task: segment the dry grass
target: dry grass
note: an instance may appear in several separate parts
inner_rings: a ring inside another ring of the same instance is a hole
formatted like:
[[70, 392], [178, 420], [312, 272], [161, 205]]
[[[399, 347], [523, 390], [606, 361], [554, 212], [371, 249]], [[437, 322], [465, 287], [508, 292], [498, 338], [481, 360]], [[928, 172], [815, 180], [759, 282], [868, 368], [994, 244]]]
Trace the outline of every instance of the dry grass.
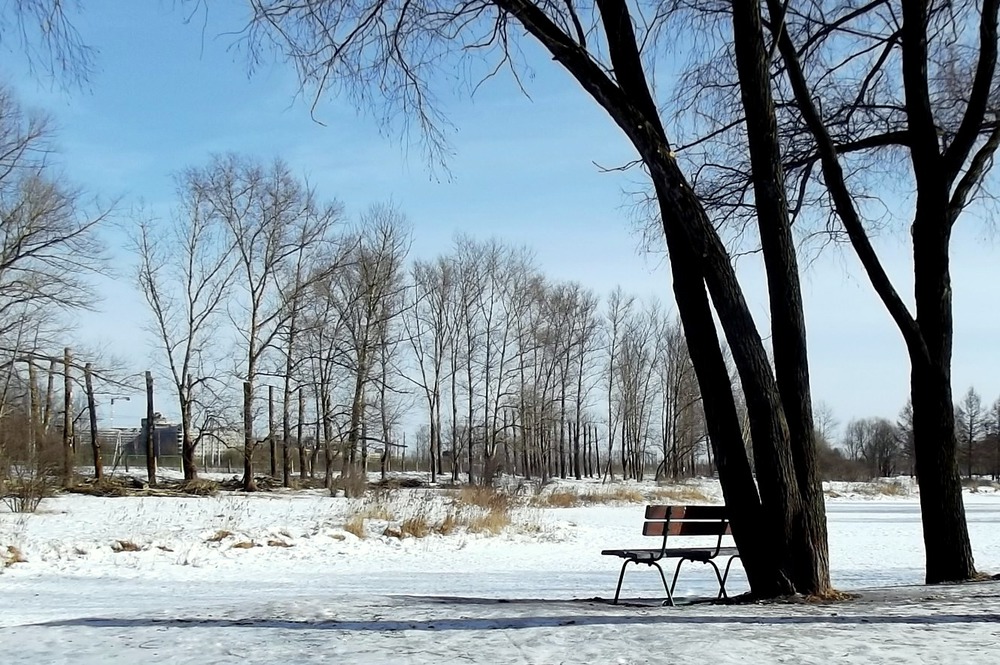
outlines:
[[352, 516], [362, 519], [367, 519], [391, 521], [395, 518], [393, 510], [388, 505], [381, 503], [374, 503], [363, 506], [363, 508]]
[[462, 487], [457, 496], [457, 504], [473, 506], [491, 511], [509, 512], [517, 502], [514, 492], [505, 489], [489, 486], [473, 486]]
[[364, 539], [367, 534], [365, 527], [365, 518], [360, 515], [353, 515], [345, 522], [343, 530], [354, 535], [360, 539]]
[[446, 536], [452, 533], [460, 526], [462, 526], [462, 522], [459, 516], [453, 512], [449, 512], [442, 521], [434, 526], [434, 532], [442, 536]]
[[680, 504], [698, 504], [711, 503], [711, 499], [703, 492], [699, 488], [685, 486], [664, 487], [656, 488], [652, 493], [652, 498], [659, 501], [667, 501]]
[[213, 496], [217, 494], [219, 489], [219, 483], [211, 480], [203, 479], [194, 479], [185, 481], [179, 486], [179, 490], [184, 493], [196, 496]]
[[641, 492], [635, 488], [619, 486], [606, 490], [585, 493], [581, 496], [581, 500], [587, 504], [612, 503], [642, 503], [646, 500]]
[[610, 486], [586, 491], [582, 493], [565, 489], [555, 489], [547, 493], [541, 494], [532, 499], [531, 504], [536, 507], [559, 508], [568, 508], [583, 505], [618, 503], [642, 503], [647, 500], [639, 489], [623, 486]]
[[511, 524], [511, 517], [509, 512], [494, 511], [490, 511], [482, 515], [476, 516], [469, 519], [467, 526], [468, 533], [487, 533], [495, 535], [500, 533]]
[[435, 531], [424, 514], [419, 514], [408, 518], [403, 521], [400, 527], [400, 537], [403, 538], [407, 537], [422, 538], [426, 537]]
[[126, 552], [137, 552], [142, 550], [142, 547], [134, 542], [129, 540], [118, 540], [111, 544], [112, 550], [117, 553]]
[[875, 482], [856, 485], [852, 489], [860, 494], [871, 496], [909, 496], [910, 490], [907, 486], [898, 481], [893, 481], [889, 482]]
[[206, 539], [206, 542], [220, 542], [229, 536], [233, 535], [231, 531], [223, 529], [218, 530], [211, 536]]
[[257, 545], [252, 541], [242, 541], [233, 544], [232, 547], [234, 549], [251, 549]]
[[568, 508], [580, 505], [582, 501], [580, 495], [575, 492], [566, 490], [555, 490], [532, 498], [531, 504], [539, 507]]
[[9, 567], [17, 563], [26, 563], [27, 561], [22, 552], [19, 548], [13, 545], [8, 545], [5, 552], [0, 557], [0, 563], [4, 568]]
[[283, 540], [277, 539], [271, 539], [267, 541], [267, 546], [272, 547], [285, 547], [283, 548], [293, 547], [293, 545]]

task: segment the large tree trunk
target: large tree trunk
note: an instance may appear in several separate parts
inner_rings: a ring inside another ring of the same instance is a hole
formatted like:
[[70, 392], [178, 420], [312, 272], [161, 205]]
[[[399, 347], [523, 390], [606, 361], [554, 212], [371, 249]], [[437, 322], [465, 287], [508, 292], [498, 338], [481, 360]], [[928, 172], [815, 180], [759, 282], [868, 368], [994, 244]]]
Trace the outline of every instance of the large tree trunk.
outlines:
[[911, 351], [911, 394], [913, 410], [913, 432], [926, 558], [926, 582], [931, 583], [968, 580], [976, 575], [962, 497], [962, 488], [957, 458], [957, 440], [951, 386], [951, 361], [953, 330], [949, 257], [950, 225], [941, 221], [947, 218], [943, 207], [919, 200], [913, 231], [917, 322], [927, 347], [927, 356]]
[[[774, 529], [767, 526], [748, 458], [727, 364], [722, 353], [710, 305], [697, 259], [675, 226], [665, 224], [664, 228], [670, 259], [674, 294], [693, 366], [701, 389], [706, 422], [715, 451], [720, 481], [734, 534], [753, 593], [764, 598], [792, 593], [795, 589], [789, 576], [783, 572], [769, 542]], [[766, 536], [759, 537], [763, 525]]]
[[[930, 2], [913, 0], [902, 5], [902, 69], [908, 126], [912, 135], [911, 157], [917, 186], [916, 208], [912, 228], [916, 322], [925, 349], [920, 349], [910, 335], [907, 340], [911, 357], [911, 387], [914, 439], [926, 556], [926, 579], [928, 583], [970, 579], [976, 575], [965, 516], [957, 459], [957, 445], [951, 389], [951, 364], [953, 331], [949, 252], [951, 229], [961, 208], [950, 210], [951, 186], [959, 171], [942, 157], [928, 87], [928, 29]], [[982, 4], [983, 18], [981, 36], [992, 52], [992, 64], [984, 51], [980, 66], [995, 67], [997, 5], [989, 2]]]
[[794, 535], [795, 546], [803, 549], [792, 557], [798, 568], [794, 575], [797, 585], [821, 593], [830, 589], [829, 562], [824, 497], [817, 469], [804, 315], [797, 262], [785, 189], [774, 102], [771, 94], [768, 56], [764, 45], [759, 0], [735, 0], [732, 4], [735, 54], [745, 114], [754, 196], [768, 286], [776, 383], [787, 424], [795, 474], [802, 503], [790, 528], [802, 531]]

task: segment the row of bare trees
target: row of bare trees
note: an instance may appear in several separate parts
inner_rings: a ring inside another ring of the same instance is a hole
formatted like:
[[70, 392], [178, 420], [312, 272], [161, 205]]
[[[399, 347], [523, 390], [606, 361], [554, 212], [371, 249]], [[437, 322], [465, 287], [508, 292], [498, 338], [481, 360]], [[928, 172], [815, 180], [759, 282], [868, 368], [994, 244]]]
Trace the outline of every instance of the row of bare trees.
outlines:
[[[416, 401], [425, 406], [431, 477], [445, 472], [487, 482], [501, 468], [530, 477], [607, 475], [618, 465], [626, 476], [642, 479], [651, 461], [659, 475], [687, 475], [704, 459], [707, 439], [698, 389], [681, 330], [657, 305], [643, 306], [616, 290], [602, 316], [598, 296], [574, 283], [552, 283], [540, 273], [527, 249], [460, 237], [449, 255], [407, 263], [409, 232], [404, 216], [390, 207], [374, 206], [355, 225], [347, 222], [338, 204], [318, 204], [312, 191], [280, 162], [265, 166], [249, 158], [231, 155], [213, 159], [206, 167], [186, 170], [178, 179], [178, 205], [169, 220], [140, 219], [134, 239], [138, 282], [152, 313], [151, 324], [180, 412], [185, 477], [196, 476], [195, 450], [204, 437], [231, 437], [238, 421], [244, 454], [244, 488], [254, 489], [253, 451], [265, 442], [271, 446], [271, 474], [289, 483], [290, 453], [298, 447], [300, 473], [316, 472], [314, 461], [322, 450], [328, 483], [335, 467], [342, 476], [367, 468], [370, 443], [381, 450], [383, 470], [401, 441], [400, 423]], [[234, 417], [232, 385], [243, 385], [240, 416]], [[596, 396], [598, 387], [607, 391], [606, 413]], [[259, 387], [268, 384], [266, 401]]]

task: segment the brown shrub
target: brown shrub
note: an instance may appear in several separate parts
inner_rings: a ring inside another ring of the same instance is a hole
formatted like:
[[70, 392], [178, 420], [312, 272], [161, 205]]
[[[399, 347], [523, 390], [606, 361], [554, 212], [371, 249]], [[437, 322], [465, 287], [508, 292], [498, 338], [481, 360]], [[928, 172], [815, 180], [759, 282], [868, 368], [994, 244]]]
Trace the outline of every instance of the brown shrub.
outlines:
[[359, 471], [350, 471], [336, 478], [332, 479], [331, 490], [331, 495], [336, 496], [341, 490], [347, 498], [358, 498], [363, 497], [367, 488], [367, 480], [364, 474]]

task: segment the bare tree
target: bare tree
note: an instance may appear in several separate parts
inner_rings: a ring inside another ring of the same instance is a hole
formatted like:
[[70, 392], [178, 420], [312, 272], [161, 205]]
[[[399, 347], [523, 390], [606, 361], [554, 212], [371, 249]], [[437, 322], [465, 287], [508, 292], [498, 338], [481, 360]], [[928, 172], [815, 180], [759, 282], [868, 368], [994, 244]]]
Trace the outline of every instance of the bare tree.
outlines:
[[[827, 205], [836, 213], [877, 294], [903, 335], [910, 358], [914, 446], [923, 520], [928, 583], [974, 578], [976, 573], [966, 524], [957, 459], [957, 446], [951, 388], [951, 359], [953, 328], [949, 248], [953, 226], [981, 187], [1000, 142], [997, 63], [999, 1], [936, 3], [927, 0], [870, 3], [860, 8], [818, 5], [790, 12], [780, 0], [767, 0], [777, 45], [794, 102], [795, 124], [808, 137], [797, 154], [784, 155], [798, 162], [804, 187], [821, 173]], [[875, 153], [904, 170], [916, 193], [911, 225], [913, 249], [915, 314], [911, 312], [889, 278], [871, 242], [872, 229], [864, 224], [867, 193], [859, 177], [852, 177], [865, 158]]]
[[967, 473], [967, 477], [971, 479], [974, 474], [975, 452], [975, 446], [986, 431], [987, 422], [986, 421], [987, 415], [984, 410], [981, 397], [971, 386], [956, 407], [956, 422], [958, 429], [961, 443], [965, 445], [965, 457]]
[[195, 451], [201, 439], [209, 429], [204, 421], [213, 415], [202, 396], [211, 395], [211, 383], [221, 381], [222, 346], [210, 342], [219, 336], [236, 270], [235, 247], [220, 219], [213, 215], [205, 196], [194, 183], [180, 179], [178, 191], [180, 203], [168, 225], [140, 218], [133, 239], [133, 250], [138, 257], [137, 280], [152, 315], [150, 329], [165, 360], [178, 403], [181, 420], [182, 463], [185, 480], [197, 478]]
[[107, 272], [107, 263], [99, 233], [108, 216], [108, 211], [89, 211], [84, 204], [81, 192], [65, 185], [62, 177], [46, 160], [46, 155], [54, 149], [50, 142], [50, 132], [46, 118], [24, 113], [9, 91], [0, 86], [0, 260], [0, 337], [19, 328], [26, 318], [40, 320], [56, 312], [92, 308], [98, 299], [89, 278]]
[[285, 164], [279, 160], [266, 167], [250, 159], [231, 154], [214, 158], [207, 167], [188, 170], [184, 175], [185, 185], [204, 208], [204, 214], [226, 229], [229, 244], [233, 247], [237, 269], [235, 281], [238, 295], [230, 306], [230, 315], [244, 352], [244, 361], [238, 371], [244, 382], [244, 471], [242, 483], [245, 491], [255, 491], [252, 458], [257, 443], [253, 434], [255, 413], [253, 403], [256, 383], [262, 370], [262, 362], [274, 344], [290, 311], [281, 296], [281, 274], [296, 262], [304, 246], [323, 241], [330, 227], [329, 219], [336, 215], [337, 207], [317, 204], [313, 191], [294, 178]]
[[366, 392], [376, 379], [374, 372], [378, 368], [380, 347], [386, 342], [386, 331], [401, 314], [406, 288], [404, 261], [409, 249], [409, 228], [404, 216], [394, 208], [384, 205], [371, 207], [362, 217], [353, 251], [344, 267], [332, 274], [333, 304], [342, 323], [343, 346], [340, 361], [350, 374], [347, 431], [341, 474], [355, 473], [359, 470], [357, 457], [358, 445], [362, 440], [361, 426], [365, 420]]
[[612, 467], [614, 443], [615, 436], [619, 422], [618, 412], [613, 408], [614, 393], [616, 382], [616, 371], [620, 358], [623, 330], [625, 319], [630, 316], [634, 301], [634, 297], [626, 296], [618, 286], [612, 292], [608, 300], [604, 326], [604, 336], [607, 356], [606, 363], [607, 416], [608, 434], [607, 467], [604, 476], [614, 478]]
[[[412, 300], [405, 313], [403, 321], [414, 356], [419, 377], [411, 379], [423, 392], [428, 408], [429, 442], [429, 454], [432, 460], [436, 460], [441, 444], [443, 382], [448, 378], [448, 358], [455, 343], [454, 320], [449, 314], [449, 303], [453, 301], [456, 284], [455, 267], [447, 257], [442, 256], [432, 262], [414, 261], [411, 272], [413, 281]], [[437, 465], [431, 462], [431, 481], [436, 483], [438, 470]]]
[[67, 11], [77, 3], [68, 3], [61, 0], [17, 0], [0, 5], [0, 45], [10, 51], [26, 57], [28, 64], [33, 70], [40, 68], [42, 72], [65, 82], [77, 84], [87, 80], [93, 69], [93, 50], [84, 44]]

